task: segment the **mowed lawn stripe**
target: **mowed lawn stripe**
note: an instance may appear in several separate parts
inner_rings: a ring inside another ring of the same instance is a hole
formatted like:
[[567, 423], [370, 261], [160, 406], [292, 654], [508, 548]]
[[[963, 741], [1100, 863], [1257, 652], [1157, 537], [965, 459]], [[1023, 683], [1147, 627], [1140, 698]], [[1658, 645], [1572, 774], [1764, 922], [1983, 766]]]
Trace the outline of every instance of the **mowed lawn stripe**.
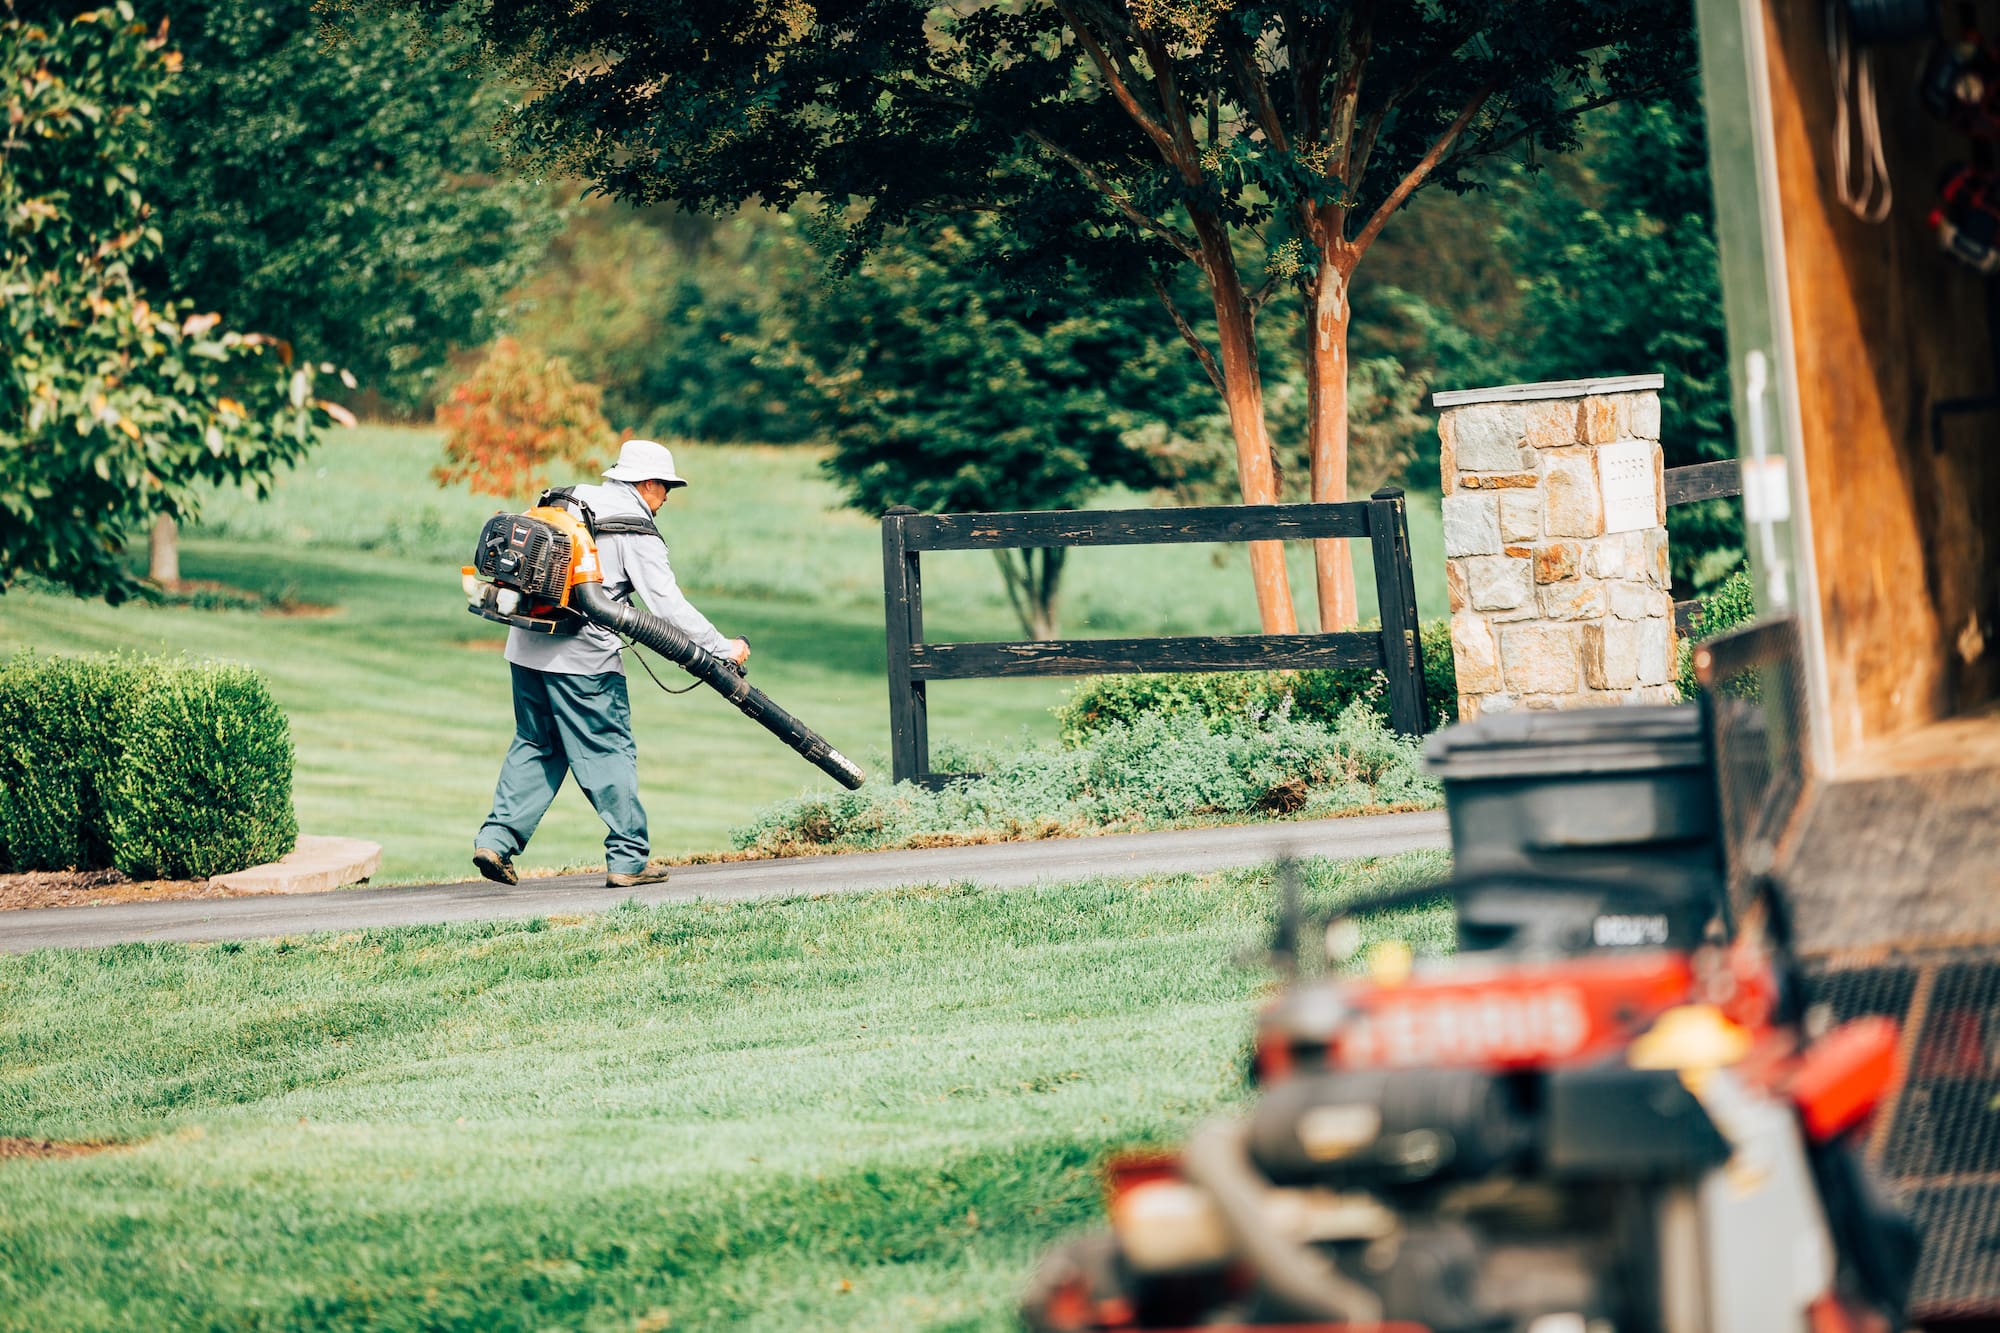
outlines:
[[[133, 1141], [128, 1150], [75, 1159], [0, 1163], [0, 1328], [451, 1329], [694, 1327], [1003, 1327], [1035, 1250], [1095, 1210], [1094, 1164], [1112, 1144], [1167, 1141], [1239, 1095], [1253, 1003], [1270, 978], [1231, 959], [1268, 932], [1274, 900], [1268, 870], [980, 893], [962, 887], [758, 904], [625, 908], [584, 920], [402, 929], [241, 945], [141, 946], [0, 958], [0, 1135]], [[1318, 910], [1373, 888], [1442, 874], [1441, 853], [1308, 867], [1308, 903]], [[1429, 949], [1447, 945], [1448, 924], [1421, 912], [1395, 926]]]

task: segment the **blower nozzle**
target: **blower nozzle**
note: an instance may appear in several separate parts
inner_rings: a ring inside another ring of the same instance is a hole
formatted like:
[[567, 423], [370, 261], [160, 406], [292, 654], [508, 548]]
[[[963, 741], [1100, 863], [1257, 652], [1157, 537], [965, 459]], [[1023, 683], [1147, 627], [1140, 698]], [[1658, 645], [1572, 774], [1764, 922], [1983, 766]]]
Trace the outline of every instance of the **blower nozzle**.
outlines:
[[762, 725], [822, 771], [851, 790], [862, 786], [864, 772], [813, 730], [752, 685], [735, 665], [698, 646], [665, 620], [611, 597], [600, 583], [581, 583], [571, 590], [570, 605], [591, 622], [631, 638], [678, 665], [722, 695], [747, 716]]

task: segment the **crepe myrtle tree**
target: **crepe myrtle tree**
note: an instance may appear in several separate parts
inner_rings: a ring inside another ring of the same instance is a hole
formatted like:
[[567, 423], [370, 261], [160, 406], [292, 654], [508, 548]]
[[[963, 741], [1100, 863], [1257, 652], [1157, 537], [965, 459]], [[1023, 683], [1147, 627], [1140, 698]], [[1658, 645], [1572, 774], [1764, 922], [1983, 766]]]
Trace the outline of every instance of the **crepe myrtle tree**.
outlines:
[[[521, 0], [429, 0], [441, 22], [473, 24], [489, 52], [532, 90], [507, 122], [512, 141], [532, 164], [587, 178], [618, 197], [721, 210], [755, 200], [780, 210], [809, 206], [851, 260], [897, 225], [930, 215], [986, 214], [1004, 222], [1007, 247], [1060, 252], [1112, 279], [1172, 292], [1161, 275], [1182, 263], [1198, 269], [1214, 312], [1212, 345], [1176, 307], [1183, 332], [1229, 410], [1241, 496], [1254, 504], [1280, 498], [1258, 358], [1258, 316], [1278, 300], [1307, 335], [1312, 499], [1345, 497], [1349, 297], [1355, 270], [1397, 211], [1422, 187], [1471, 188], [1484, 158], [1568, 149], [1576, 117], [1588, 109], [1689, 78], [1695, 63], [1686, 0], [1290, 0], [1286, 4], [1209, 0], [809, 0], [580, 0], [557, 7]], [[1293, 631], [1296, 620], [1279, 545], [1260, 542], [1251, 551], [1257, 602], [1266, 631]], [[1343, 543], [1328, 540], [1315, 551], [1323, 626], [1350, 624], [1356, 607]]]
[[150, 522], [187, 513], [200, 483], [267, 482], [277, 467], [302, 455], [328, 421], [352, 417], [314, 395], [317, 372], [277, 339], [225, 329], [218, 315], [191, 311], [136, 287], [132, 269], [158, 252], [162, 240], [140, 182], [149, 157], [149, 116], [179, 69], [162, 30], [150, 31], [126, 4], [40, 24], [0, 10], [0, 372], [0, 592], [23, 574], [41, 576], [78, 593], [118, 600], [132, 589], [122, 558], [123, 543]]

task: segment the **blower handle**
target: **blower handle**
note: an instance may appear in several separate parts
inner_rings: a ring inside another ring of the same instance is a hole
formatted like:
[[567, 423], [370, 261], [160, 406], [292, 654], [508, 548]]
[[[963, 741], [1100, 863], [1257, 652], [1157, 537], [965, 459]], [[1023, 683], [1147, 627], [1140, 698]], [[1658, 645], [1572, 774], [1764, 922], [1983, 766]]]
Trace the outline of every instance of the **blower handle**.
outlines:
[[766, 728], [810, 762], [850, 790], [861, 787], [865, 773], [818, 734], [747, 682], [743, 668], [702, 648], [665, 620], [611, 597], [599, 582], [578, 583], [570, 591], [570, 605], [590, 622], [625, 635], [661, 654], [722, 695], [743, 713]]

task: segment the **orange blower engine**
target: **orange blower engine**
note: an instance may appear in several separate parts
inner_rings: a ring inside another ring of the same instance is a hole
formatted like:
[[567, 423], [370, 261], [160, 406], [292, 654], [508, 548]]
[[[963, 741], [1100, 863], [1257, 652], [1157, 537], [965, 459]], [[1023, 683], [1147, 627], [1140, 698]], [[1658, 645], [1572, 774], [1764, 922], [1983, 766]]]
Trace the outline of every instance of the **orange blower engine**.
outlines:
[[[1894, 1077], [1896, 1026], [1872, 1017], [1813, 1035], [1810, 1016], [1792, 1012], [1797, 992], [1778, 899], [1768, 892], [1731, 943], [1599, 948], [1588, 941], [1632, 937], [1615, 926], [1658, 910], [1633, 886], [1490, 874], [1376, 900], [1337, 916], [1328, 927], [1329, 960], [1357, 951], [1363, 914], [1408, 910], [1449, 893], [1464, 923], [1471, 903], [1487, 927], [1513, 903], [1524, 930], [1510, 945], [1423, 964], [1393, 938], [1375, 944], [1365, 976], [1319, 980], [1287, 990], [1259, 1018], [1253, 1108], [1203, 1126], [1180, 1151], [1114, 1159], [1107, 1170], [1109, 1229], [1068, 1243], [1045, 1258], [1022, 1308], [1036, 1333], [1217, 1328], [1366, 1333], [1897, 1333], [1914, 1269], [1917, 1239], [1908, 1221], [1880, 1195], [1852, 1140]], [[1281, 930], [1279, 959], [1297, 957]]]
[[809, 727], [750, 684], [740, 667], [701, 648], [668, 622], [610, 596], [603, 586], [596, 540], [599, 531], [627, 530], [597, 521], [586, 506], [563, 491], [549, 491], [525, 514], [495, 514], [482, 528], [471, 564], [462, 568], [462, 583], [473, 614], [534, 633], [575, 634], [586, 624], [595, 624], [651, 649], [683, 668], [845, 787], [859, 788], [865, 773]]

